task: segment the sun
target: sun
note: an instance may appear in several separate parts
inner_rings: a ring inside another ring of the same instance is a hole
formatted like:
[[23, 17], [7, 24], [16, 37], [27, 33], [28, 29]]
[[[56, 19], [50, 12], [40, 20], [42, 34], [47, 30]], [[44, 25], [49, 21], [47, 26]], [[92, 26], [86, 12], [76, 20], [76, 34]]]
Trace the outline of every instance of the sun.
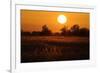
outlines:
[[60, 15], [57, 17], [57, 21], [61, 24], [65, 24], [67, 21], [67, 17], [64, 15]]

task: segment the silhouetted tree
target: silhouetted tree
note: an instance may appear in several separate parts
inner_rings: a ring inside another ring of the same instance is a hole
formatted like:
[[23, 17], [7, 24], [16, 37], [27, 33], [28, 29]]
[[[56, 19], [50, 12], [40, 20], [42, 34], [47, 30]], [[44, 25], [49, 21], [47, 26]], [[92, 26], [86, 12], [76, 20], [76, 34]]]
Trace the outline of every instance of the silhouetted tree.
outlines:
[[81, 28], [79, 32], [79, 36], [89, 36], [89, 29], [85, 28]]
[[71, 31], [72, 35], [78, 35], [79, 33], [79, 26], [80, 25], [76, 24], [71, 27]]
[[63, 36], [67, 35], [67, 30], [65, 25], [61, 30], [61, 35], [65, 35]]
[[51, 30], [46, 26], [48, 25], [43, 25], [42, 28], [41, 34], [44, 35], [51, 35], [52, 34]]

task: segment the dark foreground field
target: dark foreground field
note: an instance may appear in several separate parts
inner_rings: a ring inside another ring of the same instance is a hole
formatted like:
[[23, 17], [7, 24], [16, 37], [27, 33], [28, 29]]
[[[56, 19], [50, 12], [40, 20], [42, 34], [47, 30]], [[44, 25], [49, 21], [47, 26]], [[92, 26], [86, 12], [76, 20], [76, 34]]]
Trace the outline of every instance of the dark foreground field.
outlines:
[[70, 60], [84, 60], [89, 59], [89, 38], [85, 37], [71, 37], [55, 36], [22, 36], [21, 39], [21, 61], [22, 63], [33, 62], [38, 62], [53, 61], [62, 61], [67, 60], [65, 61]]

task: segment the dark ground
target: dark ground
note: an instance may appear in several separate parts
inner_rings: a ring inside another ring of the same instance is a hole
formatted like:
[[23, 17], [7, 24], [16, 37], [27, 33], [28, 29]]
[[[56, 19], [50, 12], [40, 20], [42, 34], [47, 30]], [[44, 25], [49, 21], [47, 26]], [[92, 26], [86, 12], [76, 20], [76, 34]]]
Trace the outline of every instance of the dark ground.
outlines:
[[60, 61], [75, 60], [88, 60], [89, 58], [89, 38], [87, 37], [70, 37], [54, 36], [41, 36], [43, 37], [39, 36], [28, 36], [26, 37], [22, 36], [21, 39], [21, 63], [36, 62], [54, 61]]

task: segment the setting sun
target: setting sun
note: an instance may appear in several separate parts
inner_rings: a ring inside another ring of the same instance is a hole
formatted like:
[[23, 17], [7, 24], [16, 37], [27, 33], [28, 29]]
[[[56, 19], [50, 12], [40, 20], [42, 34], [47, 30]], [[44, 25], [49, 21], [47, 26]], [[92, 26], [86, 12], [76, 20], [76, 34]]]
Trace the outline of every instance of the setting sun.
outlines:
[[63, 24], [67, 22], [67, 17], [63, 15], [59, 15], [57, 19], [60, 24]]
[[46, 25], [50, 30], [52, 30], [53, 33], [58, 32], [60, 32], [60, 29], [64, 27], [63, 25], [65, 25], [69, 30], [74, 24], [78, 24], [80, 27], [81, 28], [85, 27], [83, 28], [88, 28], [89, 30], [89, 13], [75, 12], [60, 12], [46, 11], [29, 10], [21, 10], [21, 29], [24, 31], [30, 32], [35, 31], [40, 31], [42, 30], [42, 26]]

